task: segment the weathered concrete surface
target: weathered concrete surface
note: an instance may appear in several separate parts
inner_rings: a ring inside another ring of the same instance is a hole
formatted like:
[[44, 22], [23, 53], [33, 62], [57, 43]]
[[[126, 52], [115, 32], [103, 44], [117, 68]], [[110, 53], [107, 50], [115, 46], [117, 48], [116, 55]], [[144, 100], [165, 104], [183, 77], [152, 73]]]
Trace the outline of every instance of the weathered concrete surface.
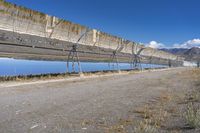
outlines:
[[[167, 90], [172, 91], [175, 89], [190, 88], [190, 84], [191, 80], [187, 80], [183, 82], [180, 80], [179, 76], [173, 76], [188, 70], [188, 68], [179, 68], [175, 69], [163, 70], [152, 72], [146, 72], [137, 74], [119, 75], [90, 79], [82, 79], [74, 81], [65, 81], [45, 83], [44, 84], [38, 83], [26, 85], [17, 85], [13, 83], [5, 84], [1, 84], [0, 90], [0, 133], [21, 133], [25, 132], [42, 133], [60, 132], [64, 133], [68, 132], [72, 133], [74, 132], [101, 133], [105, 131], [107, 126], [109, 127], [119, 121], [120, 118], [126, 118], [133, 109], [149, 100], [151, 98], [159, 95], [161, 91], [165, 91]], [[9, 85], [15, 85], [11, 87], [6, 87]], [[131, 133], [133, 129], [129, 128]]]
[[[100, 48], [100, 54], [104, 54], [103, 50], [109, 52], [111, 55], [113, 51], [117, 50], [117, 54], [125, 54], [129, 55], [129, 57], [138, 52], [142, 49], [141, 54], [142, 56], [151, 57], [167, 60], [180, 61], [180, 62], [183, 60], [176, 56], [168, 53], [150, 48], [146, 48], [143, 46], [131, 41], [126, 40], [122, 38], [110, 35], [106, 33], [99, 31], [67, 21], [59, 19], [55, 17], [51, 16], [22, 7], [19, 7], [15, 5], [5, 2], [2, 0], [0, 2], [0, 28], [2, 32], [0, 32], [0, 40], [8, 40], [13, 43], [17, 43], [34, 47], [35, 45], [39, 45], [41, 47], [49, 47], [54, 48], [58, 48], [65, 49], [66, 47], [71, 48], [72, 44], [76, 43], [80, 39], [78, 43], [82, 46], [88, 48], [86, 49], [79, 48], [79, 50], [86, 51], [90, 49], [90, 51], [99, 51]], [[45, 50], [49, 54], [46, 54], [52, 56], [52, 61], [54, 58], [63, 60], [66, 57], [61, 57], [67, 53]], [[20, 54], [23, 54], [22, 50], [30, 53], [29, 57], [35, 58], [35, 55], [38, 56], [38, 52], [34, 53], [32, 48], [22, 48], [21, 52], [17, 56], [14, 54], [12, 56], [20, 58]], [[14, 53], [12, 51], [19, 52], [15, 46], [8, 49], [11, 51], [4, 51], [6, 48], [2, 46], [2, 49], [0, 46], [0, 52], [4, 52], [10, 54]], [[103, 61], [101, 56], [95, 59], [97, 61]], [[12, 32], [8, 35], [3, 33], [6, 31]], [[7, 54], [0, 54], [0, 56], [7, 56]], [[44, 51], [40, 51], [39, 50], [40, 54], [45, 53]], [[87, 55], [87, 59], [93, 55]], [[130, 59], [126, 58], [126, 62]], [[35, 54], [34, 57], [30, 55]], [[43, 58], [48, 58], [44, 57]]]

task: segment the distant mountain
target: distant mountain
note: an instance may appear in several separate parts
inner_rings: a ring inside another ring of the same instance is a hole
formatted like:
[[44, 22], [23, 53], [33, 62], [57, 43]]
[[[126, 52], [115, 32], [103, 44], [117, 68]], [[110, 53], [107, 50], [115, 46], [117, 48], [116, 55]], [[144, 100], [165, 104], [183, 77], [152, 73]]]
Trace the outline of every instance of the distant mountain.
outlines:
[[183, 54], [187, 55], [194, 56], [196, 55], [200, 55], [200, 48], [196, 47], [194, 47], [188, 50]]
[[163, 51], [167, 52], [178, 55], [183, 55], [186, 51], [187, 53], [188, 49], [180, 48], [173, 48], [169, 49], [160, 49]]
[[200, 48], [196, 47], [194, 47], [190, 49], [180, 48], [165, 49], [160, 49], [160, 50], [171, 53], [177, 55], [178, 55], [185, 58], [185, 60], [191, 61], [195, 61], [200, 60]]

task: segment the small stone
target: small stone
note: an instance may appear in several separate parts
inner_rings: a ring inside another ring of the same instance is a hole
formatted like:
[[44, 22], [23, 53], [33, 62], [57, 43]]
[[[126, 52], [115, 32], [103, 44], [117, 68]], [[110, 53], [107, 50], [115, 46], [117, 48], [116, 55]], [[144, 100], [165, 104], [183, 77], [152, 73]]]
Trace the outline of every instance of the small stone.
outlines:
[[34, 125], [29, 129], [33, 129], [39, 126], [40, 125], [36, 124]]

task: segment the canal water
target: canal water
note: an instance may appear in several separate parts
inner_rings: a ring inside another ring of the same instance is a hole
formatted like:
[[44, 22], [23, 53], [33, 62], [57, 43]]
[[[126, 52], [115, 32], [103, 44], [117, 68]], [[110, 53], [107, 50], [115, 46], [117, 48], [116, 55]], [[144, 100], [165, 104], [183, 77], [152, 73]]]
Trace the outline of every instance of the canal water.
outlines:
[[[56, 61], [43, 61], [25, 60], [19, 60], [7, 58], [0, 58], [0, 76], [8, 76], [27, 75], [48, 74], [49, 73], [65, 73], [66, 71], [66, 62]], [[113, 66], [109, 67], [108, 63], [95, 63], [85, 62], [81, 62], [81, 67], [83, 72], [101, 71], [106, 70], [113, 70]], [[145, 64], [141, 64], [142, 68], [153, 68], [166, 67], [162, 65]], [[126, 63], [119, 63], [119, 67], [121, 70], [126, 69], [131, 69], [130, 64]], [[78, 67], [76, 64], [75, 69], [77, 71], [78, 71]], [[72, 71], [71, 62], [69, 70]], [[117, 66], [115, 65], [114, 69], [117, 70]]]

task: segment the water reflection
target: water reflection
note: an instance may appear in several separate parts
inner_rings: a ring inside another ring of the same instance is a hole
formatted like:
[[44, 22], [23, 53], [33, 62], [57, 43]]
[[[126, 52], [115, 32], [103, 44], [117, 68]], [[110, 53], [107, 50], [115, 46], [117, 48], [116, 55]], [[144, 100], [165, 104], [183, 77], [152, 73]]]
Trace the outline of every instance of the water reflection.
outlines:
[[[28, 75], [33, 74], [31, 75], [38, 74], [57, 73], [62, 73], [66, 72], [66, 62], [54, 61], [42, 61], [24, 60], [20, 60], [5, 58], [0, 58], [0, 76], [9, 76], [24, 75]], [[82, 71], [85, 72], [94, 71], [111, 70], [109, 69], [113, 70], [113, 66], [109, 67], [108, 63], [97, 63], [85, 62], [81, 62]], [[142, 68], [152, 68], [165, 67], [162, 65], [144, 64], [142, 64]], [[131, 69], [130, 64], [126, 63], [121, 63], [120, 62], [119, 67], [121, 70], [126, 69]], [[78, 67], [76, 64], [75, 70], [78, 71]], [[70, 69], [69, 67], [70, 72], [72, 70], [71, 66], [71, 62], [70, 65]], [[117, 69], [117, 66], [115, 66], [114, 69]]]

